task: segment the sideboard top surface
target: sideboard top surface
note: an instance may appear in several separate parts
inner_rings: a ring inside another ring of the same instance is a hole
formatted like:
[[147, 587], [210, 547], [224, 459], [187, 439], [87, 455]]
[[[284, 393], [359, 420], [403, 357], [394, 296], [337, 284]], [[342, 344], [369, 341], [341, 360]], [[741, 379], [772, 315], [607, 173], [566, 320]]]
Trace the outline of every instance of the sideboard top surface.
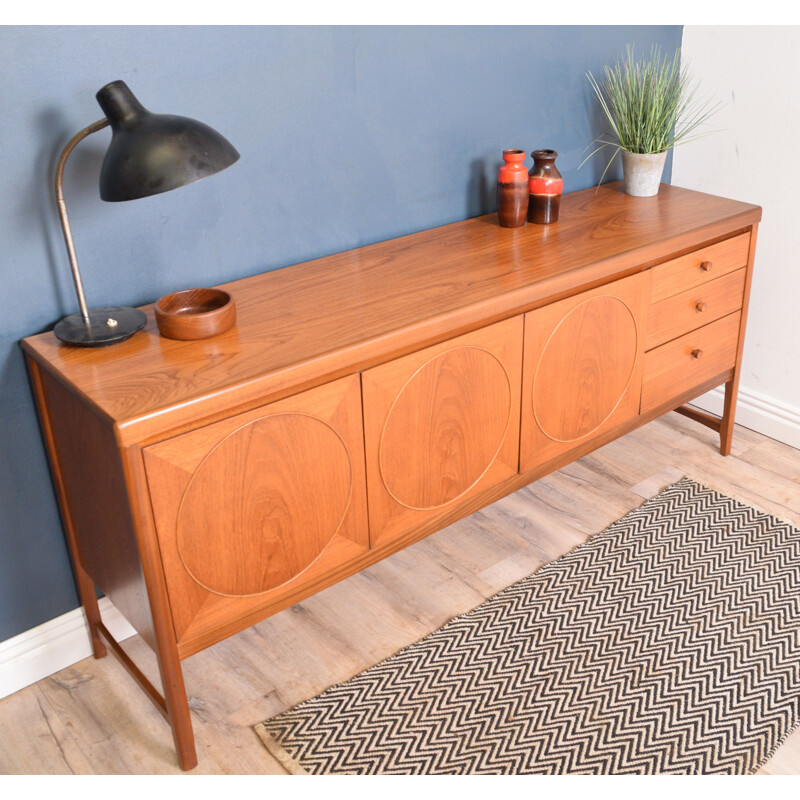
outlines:
[[626, 196], [619, 182], [564, 195], [559, 222], [550, 226], [528, 225], [519, 229], [501, 229], [494, 213], [224, 284], [237, 303], [237, 325], [224, 335], [191, 343], [160, 337], [151, 306], [142, 307], [149, 319], [144, 330], [122, 344], [96, 349], [64, 346], [49, 332], [26, 338], [22, 345], [38, 361], [82, 395], [117, 428], [121, 442], [134, 442], [238, 406], [255, 405], [370, 365], [630, 273], [711, 239], [759, 222], [762, 210], [757, 206], [666, 185], [652, 199]]

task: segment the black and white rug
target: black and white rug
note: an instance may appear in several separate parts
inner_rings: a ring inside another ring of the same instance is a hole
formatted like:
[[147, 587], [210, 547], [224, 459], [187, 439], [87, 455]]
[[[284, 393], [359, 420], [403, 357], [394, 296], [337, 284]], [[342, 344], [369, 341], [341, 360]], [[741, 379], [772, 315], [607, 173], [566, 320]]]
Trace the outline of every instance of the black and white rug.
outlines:
[[582, 545], [383, 662], [287, 712], [255, 726], [264, 743], [292, 772], [361, 774], [745, 774], [758, 769], [800, 721], [800, 530], [684, 478]]

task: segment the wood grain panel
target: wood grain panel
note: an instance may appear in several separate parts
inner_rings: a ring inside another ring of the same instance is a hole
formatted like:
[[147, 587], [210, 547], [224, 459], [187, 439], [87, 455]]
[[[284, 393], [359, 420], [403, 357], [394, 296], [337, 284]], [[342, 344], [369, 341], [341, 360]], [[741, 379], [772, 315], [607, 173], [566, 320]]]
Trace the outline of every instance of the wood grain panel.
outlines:
[[619, 182], [564, 195], [558, 225], [503, 229], [491, 214], [226, 284], [237, 305], [237, 326], [219, 337], [199, 342], [173, 341], [159, 336], [150, 306], [146, 330], [112, 348], [87, 349], [63, 347], [50, 332], [25, 340], [29, 351], [73, 382], [93, 405], [118, 424], [122, 443], [149, 441], [169, 430], [222, 418], [233, 408], [242, 411], [397, 357], [626, 275], [753, 224], [761, 217], [759, 207], [665, 185], [652, 202], [626, 195]]
[[485, 350], [473, 347], [458, 347], [439, 354], [421, 367], [403, 386], [387, 416], [379, 445], [381, 477], [388, 492], [398, 503], [412, 509], [424, 510], [439, 507], [454, 500], [474, 485], [494, 460], [504, 440], [511, 411], [511, 388], [506, 370], [496, 357]]
[[699, 249], [653, 268], [651, 303], [656, 303], [674, 295], [745, 267], [748, 261], [750, 234], [745, 233]]
[[734, 313], [650, 351], [646, 354], [641, 399], [641, 409], [643, 413], [687, 392], [697, 385], [734, 367], [736, 362], [741, 312]]
[[391, 362], [362, 374], [371, 543], [395, 536], [498, 481], [516, 473], [518, 460], [519, 393], [521, 370], [522, 318], [514, 318]]
[[368, 547], [368, 534], [359, 376], [353, 376], [144, 449], [149, 489], [179, 643], [207, 635], [224, 622], [298, 590], [298, 586], [358, 554]]
[[533, 387], [533, 411], [540, 428], [545, 435], [557, 442], [572, 442], [587, 436], [599, 427], [616, 408], [629, 386], [639, 347], [637, 323], [629, 306], [617, 297], [602, 294], [584, 301], [569, 311], [550, 336], [538, 362]]
[[650, 349], [738, 310], [742, 308], [747, 269], [742, 269], [666, 299], [652, 305], [648, 310], [648, 323], [646, 349]]
[[535, 311], [525, 315], [525, 337], [520, 464], [521, 471], [529, 470], [576, 446], [589, 437], [638, 413], [642, 357], [644, 349], [644, 318], [650, 278], [649, 273], [641, 273]]
[[277, 414], [246, 424], [217, 444], [194, 473], [183, 495], [177, 522], [177, 546], [185, 568], [198, 583], [214, 593], [236, 596], [254, 595], [273, 589], [297, 576], [315, 560], [329, 543], [343, 520], [352, 489], [350, 456], [342, 440], [330, 426], [313, 417], [297, 414]]

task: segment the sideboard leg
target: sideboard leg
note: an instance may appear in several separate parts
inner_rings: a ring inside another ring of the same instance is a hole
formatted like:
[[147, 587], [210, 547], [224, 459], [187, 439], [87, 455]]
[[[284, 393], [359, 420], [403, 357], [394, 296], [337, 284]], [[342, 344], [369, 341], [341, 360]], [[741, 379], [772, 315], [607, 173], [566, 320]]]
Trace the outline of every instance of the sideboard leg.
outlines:
[[733, 378], [725, 384], [724, 408], [720, 428], [720, 451], [723, 456], [728, 456], [731, 451], [735, 417], [736, 405], [738, 393], [738, 370], [736, 370]]
[[732, 377], [725, 385], [724, 409], [720, 429], [720, 451], [723, 456], [729, 456], [731, 449], [740, 375], [748, 307], [752, 283], [755, 252], [758, 230], [758, 223], [751, 227], [750, 241], [746, 279], [744, 291], [736, 360]]
[[197, 762], [187, 700], [185, 692], [180, 664], [177, 659], [177, 652], [173, 651], [170, 657], [164, 659], [160, 653], [156, 653], [165, 697], [161, 694], [104, 625], [101, 621], [96, 628], [104, 642], [166, 720], [171, 728], [180, 766], [185, 770], [193, 769]]
[[158, 659], [161, 679], [167, 707], [168, 717], [171, 729], [180, 767], [184, 770], [189, 770], [195, 767], [198, 763], [188, 701], [186, 693], [180, 661], [174, 647], [170, 653], [159, 652]]
[[81, 601], [87, 620], [94, 658], [99, 659], [107, 656], [107, 649], [98, 632], [97, 626], [102, 622], [94, 583], [77, 560], [77, 552], [75, 548], [70, 547], [73, 554], [73, 560], [77, 585]]
[[163, 570], [149, 506], [141, 499], [149, 496], [140, 447], [129, 447], [121, 450], [122, 465], [128, 490], [128, 496], [132, 498], [131, 511], [137, 529], [139, 550], [148, 593], [156, 642], [156, 651], [165, 704], [165, 716], [170, 725], [179, 763], [183, 770], [190, 770], [198, 764], [190, 714], [176, 638], [172, 621]]

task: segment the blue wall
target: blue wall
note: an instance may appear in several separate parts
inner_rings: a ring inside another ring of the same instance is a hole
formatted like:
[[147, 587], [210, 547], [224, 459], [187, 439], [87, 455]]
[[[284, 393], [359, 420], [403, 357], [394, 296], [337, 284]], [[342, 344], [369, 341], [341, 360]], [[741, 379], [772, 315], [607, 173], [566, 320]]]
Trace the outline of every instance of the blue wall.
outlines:
[[78, 603], [18, 339], [46, 329], [77, 306], [52, 194], [53, 168], [61, 148], [74, 133], [102, 116], [93, 94], [108, 81], [122, 78], [150, 110], [197, 117], [225, 134], [241, 153], [241, 161], [220, 175], [181, 190], [130, 203], [105, 204], [98, 197], [97, 178], [109, 131], [98, 133], [79, 145], [66, 168], [65, 188], [89, 305], [144, 304], [173, 289], [214, 284], [492, 211], [499, 154], [505, 147], [556, 148], [567, 192], [597, 183], [604, 163], [597, 158], [578, 171], [586, 147], [604, 128], [584, 75], [588, 69], [597, 74], [632, 42], [641, 53], [657, 42], [668, 50], [680, 45], [681, 27], [378, 27], [77, 27], [0, 27], [0, 79], [2, 282], [0, 336], [0, 641], [76, 607]]

